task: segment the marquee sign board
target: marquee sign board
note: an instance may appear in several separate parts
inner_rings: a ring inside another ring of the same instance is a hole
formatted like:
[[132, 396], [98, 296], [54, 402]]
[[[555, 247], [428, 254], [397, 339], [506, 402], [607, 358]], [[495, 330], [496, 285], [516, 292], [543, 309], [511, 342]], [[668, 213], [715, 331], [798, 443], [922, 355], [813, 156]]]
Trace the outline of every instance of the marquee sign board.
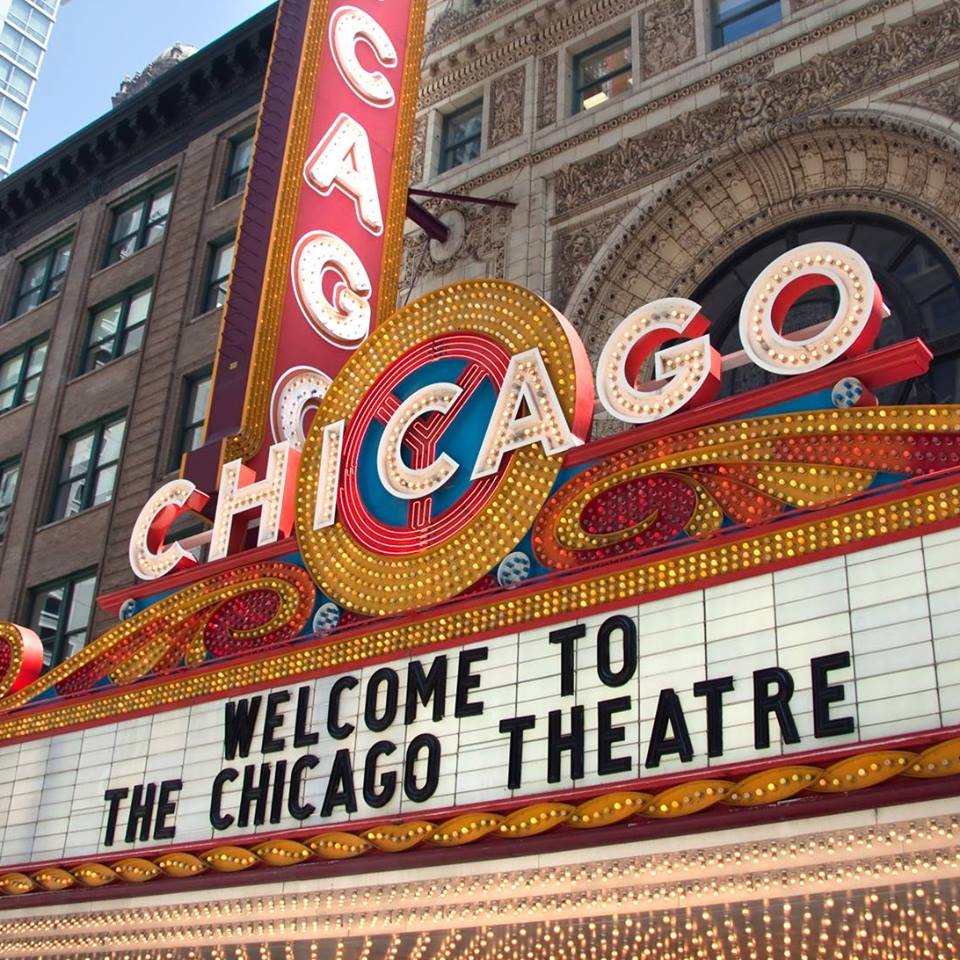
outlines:
[[[214, 485], [188, 469], [147, 501], [130, 536], [130, 561], [142, 584], [101, 601], [122, 614], [119, 624], [43, 675], [37, 635], [13, 624], [0, 625], [0, 891], [13, 895], [275, 866], [567, 831], [568, 836], [626, 821], [686, 818], [715, 807], [748, 809], [831, 793], [858, 795], [898, 777], [939, 780], [960, 769], [960, 661], [951, 624], [960, 605], [960, 406], [881, 406], [878, 391], [926, 371], [931, 353], [917, 340], [870, 352], [888, 310], [867, 264], [855, 250], [823, 241], [785, 252], [758, 275], [741, 308], [740, 333], [746, 359], [782, 379], [753, 392], [717, 400], [723, 366], [698, 303], [673, 297], [638, 306], [615, 327], [593, 373], [575, 330], [541, 297], [501, 279], [476, 280], [439, 290], [392, 314], [404, 153], [420, 32], [417, 7], [313, 3], [293, 112], [240, 431], [226, 437], [219, 411], [232, 371], [219, 369], [211, 420], [220, 469]], [[785, 334], [789, 307], [818, 285], [836, 289], [837, 313], [815, 330]], [[167, 535], [176, 516], [192, 510], [212, 517], [210, 560], [201, 565]], [[625, 431], [590, 441], [594, 395]]]
[[[482, 640], [334, 671], [318, 678], [274, 684], [258, 690], [0, 748], [0, 796], [10, 811], [0, 849], [4, 863], [121, 854], [135, 849], [177, 849], [203, 841], [224, 844], [285, 832], [307, 838], [331, 827], [362, 835], [364, 825], [400, 818], [422, 820], [453, 809], [496, 811], [506, 804], [527, 806], [557, 792], [607, 795], [640, 789], [662, 775], [695, 770], [694, 784], [727, 779], [730, 765], [759, 758], [817, 788], [808, 755], [813, 751], [953, 724], [960, 718], [960, 659], [951, 621], [960, 607], [960, 531], [951, 530], [730, 583]], [[63, 780], [71, 792], [67, 806], [51, 783]]]

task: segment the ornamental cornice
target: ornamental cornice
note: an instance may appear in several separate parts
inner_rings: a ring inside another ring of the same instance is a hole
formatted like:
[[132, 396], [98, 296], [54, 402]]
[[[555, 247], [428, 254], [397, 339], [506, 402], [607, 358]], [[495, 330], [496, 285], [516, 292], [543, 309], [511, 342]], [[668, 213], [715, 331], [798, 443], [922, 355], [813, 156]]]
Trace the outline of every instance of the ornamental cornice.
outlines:
[[[906, 221], [933, 238], [953, 263], [960, 263], [960, 236], [955, 228], [960, 212], [960, 189], [956, 180], [960, 165], [960, 142], [939, 130], [881, 112], [834, 112], [791, 119], [755, 129], [702, 156], [681, 173], [674, 176], [642, 205], [620, 207], [628, 213], [619, 226], [593, 244], [596, 251], [561, 309], [576, 325], [589, 351], [608, 330], [611, 317], [622, 316], [631, 303], [666, 295], [689, 295], [704, 278], [737, 249], [778, 224], [832, 210], [873, 210]], [[593, 237], [590, 221], [562, 229], [560, 243], [579, 235]]]
[[[773, 69], [777, 59], [817, 42], [835, 33], [900, 5], [900, 0], [878, 0], [798, 37], [794, 37], [736, 64], [698, 79], [539, 150], [517, 158], [457, 185], [457, 189], [468, 192], [523, 169], [549, 161], [584, 143], [597, 140], [603, 135], [711, 89], [735, 86], [742, 80]], [[508, 58], [487, 71], [480, 50], [487, 42], [492, 46], [496, 43], [492, 34], [459, 52], [464, 62], [458, 65], [455, 57], [436, 61], [424, 72], [418, 109], [423, 109], [478, 83], [515, 61]], [[524, 55], [545, 53], [562, 39], [534, 49], [532, 45], [525, 46]], [[444, 70], [442, 94], [436, 95], [439, 88], [431, 76], [438, 76]], [[874, 37], [849, 45], [845, 50], [854, 49]], [[935, 11], [913, 19], [921, 20], [936, 16]], [[612, 19], [617, 13], [610, 13], [605, 19]]]
[[925, 70], [960, 56], [960, 2], [951, 2], [932, 15], [923, 15], [876, 31], [870, 37], [841, 49], [819, 55], [796, 68], [776, 76], [768, 76], [769, 65], [724, 85], [727, 97], [622, 142], [611, 149], [570, 164], [557, 173], [555, 183], [556, 216], [567, 217], [686, 164], [734, 139], [803, 114], [835, 107], [882, 87], [919, 69]]
[[[634, 0], [587, 0], [572, 6], [568, 0], [556, 0], [505, 24], [494, 25], [490, 18], [491, 29], [476, 39], [432, 60], [428, 57], [422, 74], [418, 109], [424, 109], [478, 83], [529, 55], [541, 55], [629, 11], [659, 6], [657, 0], [639, 4]], [[783, 42], [748, 59], [705, 77], [660, 100], [687, 96], [726, 80], [741, 71], [755, 69], [757, 64], [769, 61], [899, 5], [903, 0], [875, 0], [859, 9]], [[499, 17], [521, 4], [491, 6], [491, 13]], [[479, 17], [470, 21], [471, 29], [477, 29]]]
[[417, 109], [424, 109], [450, 97], [501, 71], [513, 66], [527, 57], [542, 54], [583, 34], [591, 29], [637, 7], [636, 0], [586, 0], [572, 7], [567, 0], [559, 1], [537, 9], [536, 14], [525, 14], [506, 25], [502, 25], [474, 41], [458, 48], [430, 63], [422, 73]]

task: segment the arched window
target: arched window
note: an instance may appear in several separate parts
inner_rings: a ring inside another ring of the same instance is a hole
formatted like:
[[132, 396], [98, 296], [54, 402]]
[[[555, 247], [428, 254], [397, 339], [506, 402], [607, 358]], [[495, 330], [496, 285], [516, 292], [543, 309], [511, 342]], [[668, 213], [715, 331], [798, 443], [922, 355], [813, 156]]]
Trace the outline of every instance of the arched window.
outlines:
[[[935, 355], [927, 375], [883, 391], [881, 401], [891, 403], [957, 402], [960, 398], [960, 278], [951, 263], [927, 237], [909, 226], [889, 218], [866, 214], [847, 213], [812, 218], [785, 226], [756, 240], [717, 269], [692, 295], [711, 322], [711, 339], [723, 355], [741, 349], [738, 327], [740, 306], [751, 283], [770, 262], [791, 248], [814, 241], [839, 241], [857, 251], [869, 264], [892, 315], [885, 320], [876, 346], [882, 346], [913, 337], [922, 337]], [[786, 321], [786, 330], [799, 330], [831, 317], [837, 306], [835, 290], [825, 287], [810, 292], [795, 305]], [[724, 379], [723, 394], [739, 393], [779, 378], [751, 365], [728, 372]]]

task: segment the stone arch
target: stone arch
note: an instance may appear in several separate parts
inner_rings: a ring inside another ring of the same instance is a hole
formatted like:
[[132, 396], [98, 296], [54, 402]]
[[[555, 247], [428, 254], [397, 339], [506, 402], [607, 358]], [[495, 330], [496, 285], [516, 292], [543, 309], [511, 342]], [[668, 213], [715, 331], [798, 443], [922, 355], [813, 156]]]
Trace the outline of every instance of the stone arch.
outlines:
[[631, 211], [601, 246], [568, 301], [564, 313], [575, 324], [594, 360], [614, 324], [636, 306], [667, 295], [689, 296], [708, 275], [741, 247], [775, 227], [812, 214], [849, 211], [882, 213], [908, 223], [930, 238], [960, 271], [960, 140], [945, 132], [898, 117], [877, 113], [840, 112], [785, 122], [750, 132], [703, 158], [674, 179], [649, 202]]

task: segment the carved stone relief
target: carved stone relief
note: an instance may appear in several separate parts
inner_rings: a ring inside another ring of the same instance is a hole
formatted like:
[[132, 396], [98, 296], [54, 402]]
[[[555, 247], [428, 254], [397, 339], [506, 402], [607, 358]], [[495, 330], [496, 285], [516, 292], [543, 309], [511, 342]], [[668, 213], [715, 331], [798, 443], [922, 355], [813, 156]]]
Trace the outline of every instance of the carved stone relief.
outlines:
[[641, 55], [641, 72], [644, 80], [670, 69], [694, 57], [696, 53], [696, 42], [693, 0], [659, 0], [643, 10], [640, 33]]
[[425, 114], [416, 119], [414, 127], [409, 178], [411, 183], [422, 182], [424, 178], [426, 143], [427, 119]]
[[735, 251], [776, 226], [817, 213], [843, 210], [874, 211], [911, 224], [932, 238], [955, 265], [960, 265], [960, 141], [919, 125], [875, 114], [831, 114], [787, 122], [701, 159], [647, 205], [636, 209], [605, 241], [567, 303], [556, 303], [578, 328], [594, 356], [615, 322], [638, 305], [664, 295], [690, 296], [698, 284]]
[[559, 305], [566, 303], [575, 285], [584, 274], [603, 242], [623, 219], [624, 207], [579, 224], [558, 233], [555, 239], [554, 269], [550, 301]]
[[557, 118], [557, 88], [558, 54], [552, 53], [542, 58], [539, 64], [537, 101], [537, 130], [541, 129], [555, 122]]
[[960, 4], [955, 0], [933, 13], [884, 27], [862, 41], [833, 52], [818, 55], [797, 68], [771, 79], [764, 79], [764, 71], [746, 73], [742, 82], [727, 83], [727, 98], [689, 112], [668, 123], [620, 143], [616, 147], [571, 164], [558, 172], [555, 183], [556, 213], [562, 216], [595, 204], [650, 179], [679, 168], [728, 141], [765, 126], [826, 107], [835, 107], [867, 90], [876, 89], [924, 65], [960, 56]]
[[522, 66], [494, 80], [491, 90], [490, 120], [488, 138], [489, 147], [495, 147], [522, 134], [523, 130], [526, 67]]
[[418, 109], [437, 103], [492, 76], [529, 57], [544, 53], [583, 35], [600, 24], [623, 15], [636, 5], [636, 0], [581, 0], [574, 4], [564, 3], [546, 7], [544, 11], [545, 20], [527, 16], [517, 21], [497, 36], [484, 38], [439, 63], [434, 62], [423, 72], [418, 99]]
[[[511, 208], [447, 200], [426, 200], [423, 205], [448, 225], [452, 236], [443, 244], [431, 240], [422, 232], [407, 235], [405, 239], [400, 284], [400, 291], [406, 292], [425, 276], [444, 277], [460, 264], [474, 262], [484, 263], [488, 276], [503, 277], [506, 269], [507, 240], [513, 212]], [[491, 199], [509, 200], [509, 192], [502, 192]]]
[[952, 119], [960, 118], [960, 74], [954, 74], [949, 77], [938, 79], [905, 92], [897, 97], [897, 102], [920, 107], [934, 111]]

